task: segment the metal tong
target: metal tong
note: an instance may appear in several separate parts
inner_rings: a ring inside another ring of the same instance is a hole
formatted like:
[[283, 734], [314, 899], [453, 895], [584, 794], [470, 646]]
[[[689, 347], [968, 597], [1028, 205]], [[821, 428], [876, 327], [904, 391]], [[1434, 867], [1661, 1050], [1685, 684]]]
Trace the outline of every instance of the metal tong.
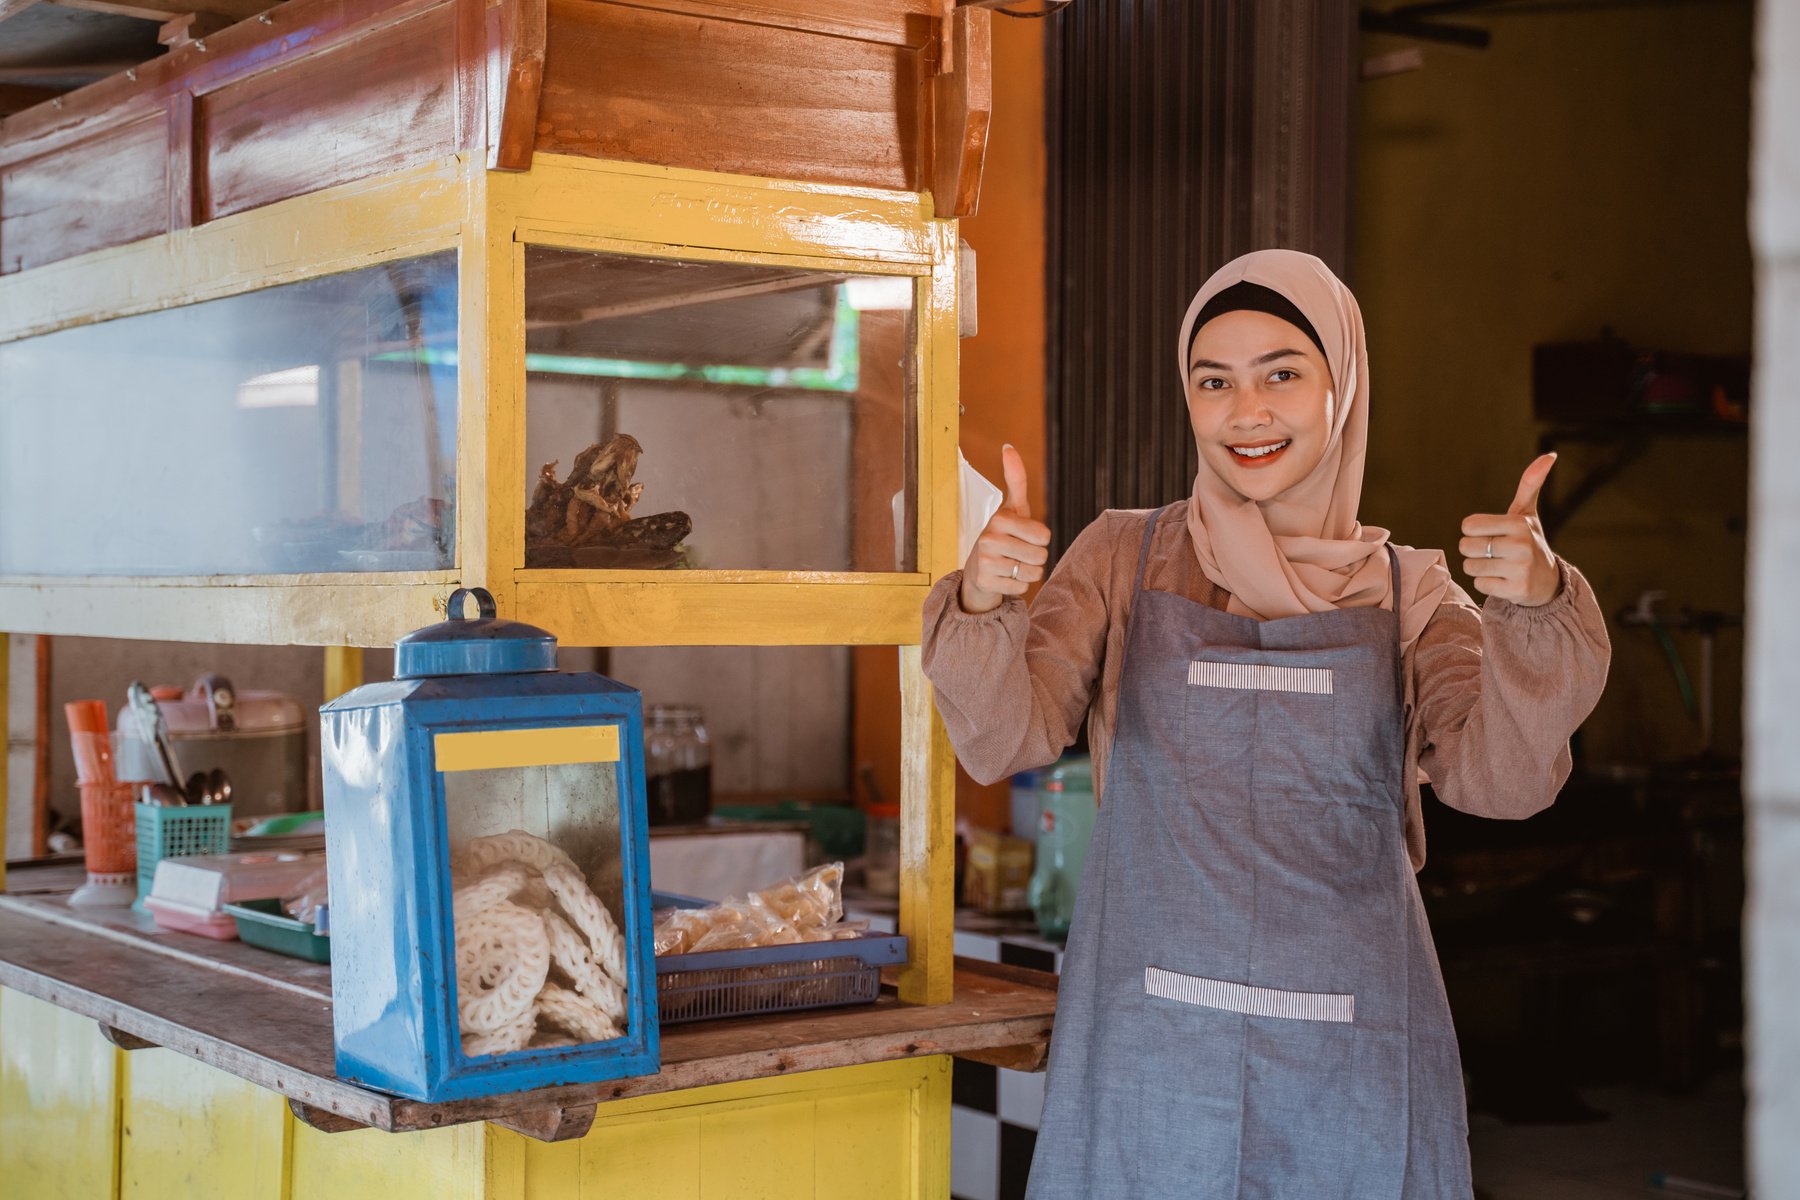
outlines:
[[128, 703], [140, 732], [150, 740], [154, 748], [164, 779], [162, 783], [153, 783], [146, 786], [143, 799], [147, 803], [166, 806], [184, 806], [189, 802], [183, 791], [183, 775], [168, 732], [167, 726], [159, 707], [147, 688], [140, 681], [132, 681], [127, 688]]

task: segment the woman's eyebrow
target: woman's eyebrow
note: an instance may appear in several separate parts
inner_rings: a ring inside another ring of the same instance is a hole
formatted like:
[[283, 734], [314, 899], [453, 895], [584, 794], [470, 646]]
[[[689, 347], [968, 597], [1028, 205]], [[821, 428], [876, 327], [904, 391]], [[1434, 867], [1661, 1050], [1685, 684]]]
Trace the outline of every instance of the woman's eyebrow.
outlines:
[[[1264, 365], [1285, 357], [1305, 357], [1300, 350], [1288, 348], [1270, 351], [1252, 360], [1249, 365], [1253, 367]], [[1190, 371], [1197, 369], [1229, 370], [1233, 369], [1227, 364], [1211, 360], [1197, 359], [1190, 364]]]

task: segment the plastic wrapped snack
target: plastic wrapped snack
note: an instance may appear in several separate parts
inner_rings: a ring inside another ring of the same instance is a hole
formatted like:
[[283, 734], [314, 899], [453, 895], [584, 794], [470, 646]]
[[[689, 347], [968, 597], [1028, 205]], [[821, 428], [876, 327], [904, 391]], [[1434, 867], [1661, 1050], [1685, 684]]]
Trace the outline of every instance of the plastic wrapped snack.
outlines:
[[328, 903], [328, 887], [326, 867], [322, 859], [318, 869], [304, 878], [295, 888], [293, 894], [282, 898], [281, 903], [285, 912], [296, 920], [310, 924], [317, 924], [317, 910]]
[[688, 952], [692, 946], [710, 928], [705, 909], [667, 908], [658, 911], [654, 917], [653, 940], [654, 953], [658, 956]]
[[784, 920], [799, 930], [823, 928], [837, 923], [843, 916], [842, 895], [843, 863], [826, 864], [757, 893], [766, 904]]
[[824, 865], [760, 891], [701, 908], [665, 910], [657, 914], [654, 941], [656, 955], [704, 952], [827, 940], [854, 935], [867, 925], [844, 933], [841, 886], [845, 867], [840, 861]]

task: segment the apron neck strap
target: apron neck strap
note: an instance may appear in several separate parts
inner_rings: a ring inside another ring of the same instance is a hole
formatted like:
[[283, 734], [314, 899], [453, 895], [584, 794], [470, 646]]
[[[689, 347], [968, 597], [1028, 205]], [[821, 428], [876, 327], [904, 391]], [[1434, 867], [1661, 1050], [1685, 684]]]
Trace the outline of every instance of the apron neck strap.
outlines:
[[1184, 506], [1187, 501], [1181, 501], [1173, 505], [1153, 511], [1149, 514], [1142, 539], [1136, 570], [1134, 586], [1134, 606], [1136, 596], [1143, 591], [1151, 545], [1157, 526], [1173, 508]]

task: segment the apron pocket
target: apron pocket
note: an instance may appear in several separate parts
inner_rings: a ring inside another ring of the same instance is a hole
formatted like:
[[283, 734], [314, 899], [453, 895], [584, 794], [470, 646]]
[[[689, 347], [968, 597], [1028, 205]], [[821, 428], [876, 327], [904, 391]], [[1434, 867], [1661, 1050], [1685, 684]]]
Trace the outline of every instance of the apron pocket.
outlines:
[[1177, 667], [1185, 704], [1187, 745], [1179, 749], [1190, 786], [1207, 802], [1239, 807], [1247, 818], [1251, 798], [1268, 790], [1336, 800], [1343, 791], [1342, 726], [1357, 703], [1354, 649], [1267, 650], [1199, 643]]
[[1317, 695], [1332, 695], [1334, 672], [1329, 668], [1307, 667], [1287, 667], [1250, 663], [1239, 663], [1211, 660], [1192, 660], [1189, 665], [1188, 684], [1192, 686], [1236, 690], [1297, 693]]
[[1226, 981], [1183, 974], [1151, 966], [1145, 968], [1144, 988], [1147, 994], [1188, 1004], [1251, 1016], [1327, 1022], [1349, 1023], [1354, 1021], [1354, 996], [1349, 994], [1305, 993], [1249, 986]]

